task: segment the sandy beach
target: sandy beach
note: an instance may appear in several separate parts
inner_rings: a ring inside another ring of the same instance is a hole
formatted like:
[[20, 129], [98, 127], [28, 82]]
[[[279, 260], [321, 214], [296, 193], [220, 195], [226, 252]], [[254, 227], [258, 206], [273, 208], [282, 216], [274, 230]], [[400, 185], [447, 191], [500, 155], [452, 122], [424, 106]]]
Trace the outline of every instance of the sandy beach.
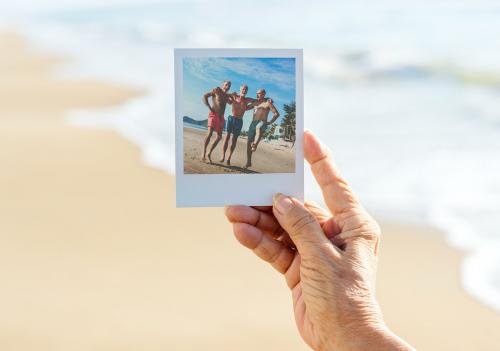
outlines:
[[[0, 36], [0, 202], [0, 349], [8, 351], [81, 350], [308, 350], [295, 331], [290, 295], [283, 280], [272, 269], [237, 244], [224, 218], [222, 209], [174, 209], [174, 177], [143, 165], [138, 148], [111, 131], [75, 128], [65, 123], [63, 114], [70, 108], [91, 108], [116, 105], [142, 92], [134, 89], [95, 81], [54, 79], [50, 70], [64, 62], [64, 58], [30, 50], [17, 35], [5, 34]], [[421, 350], [498, 350], [500, 315], [469, 297], [460, 287], [459, 270], [462, 254], [446, 246], [441, 234], [431, 228], [385, 223], [378, 277], [378, 296], [387, 322], [393, 330]], [[268, 165], [256, 153], [255, 169], [266, 173]], [[226, 172], [226, 167], [205, 164], [199, 170], [214, 169], [213, 173]], [[199, 141], [202, 136], [192, 131], [184, 136]], [[243, 164], [239, 153], [234, 159], [234, 166]], [[195, 147], [187, 153], [199, 155]], [[240, 140], [238, 152], [245, 150]]]
[[[246, 152], [247, 146], [247, 137], [239, 136], [235, 150], [231, 159], [231, 164], [227, 166], [227, 158], [232, 139], [230, 140], [226, 156], [226, 162], [221, 162], [223, 143], [226, 137], [226, 133], [224, 132], [221, 140], [212, 154], [212, 163], [202, 161], [203, 145], [205, 137], [207, 132], [199, 129], [183, 127], [184, 161], [184, 174], [216, 174], [239, 173], [295, 173], [295, 148], [290, 148], [291, 144], [287, 142], [279, 141], [274, 141], [270, 143], [264, 141], [260, 142], [257, 150], [252, 157], [252, 167], [245, 168], [247, 160]], [[212, 142], [215, 138], [215, 133], [212, 137]]]

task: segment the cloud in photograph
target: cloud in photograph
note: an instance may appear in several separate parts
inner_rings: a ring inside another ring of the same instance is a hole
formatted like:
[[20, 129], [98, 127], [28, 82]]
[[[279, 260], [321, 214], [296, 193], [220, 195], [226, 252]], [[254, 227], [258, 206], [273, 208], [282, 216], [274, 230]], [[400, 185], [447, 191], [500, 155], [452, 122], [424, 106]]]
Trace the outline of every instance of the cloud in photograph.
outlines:
[[250, 77], [256, 81], [260, 82], [264, 85], [274, 85], [285, 90], [294, 89], [295, 85], [295, 64], [294, 59], [270, 58], [184, 58], [184, 68], [194, 76], [207, 82], [220, 83], [220, 77], [232, 77], [236, 76], [243, 77]]

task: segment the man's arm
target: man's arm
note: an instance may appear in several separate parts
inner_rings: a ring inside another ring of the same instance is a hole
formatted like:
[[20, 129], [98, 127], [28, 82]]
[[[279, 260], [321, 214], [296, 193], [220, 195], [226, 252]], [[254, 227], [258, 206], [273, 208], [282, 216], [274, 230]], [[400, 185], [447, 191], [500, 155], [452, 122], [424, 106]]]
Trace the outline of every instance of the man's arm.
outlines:
[[209, 104], [208, 99], [210, 97], [214, 98], [214, 90], [210, 91], [212, 92], [207, 92], [207, 93], [203, 95], [203, 101], [204, 103], [208, 108], [211, 112], [214, 112], [211, 105]]
[[234, 101], [236, 96], [237, 96], [236, 92], [232, 92], [232, 93], [227, 94], [227, 103], [231, 105]]
[[257, 101], [256, 99], [250, 98], [245, 98], [246, 100], [246, 111], [249, 110], [253, 109]]
[[272, 120], [267, 124], [271, 124], [273, 123], [277, 120], [280, 115], [278, 111], [275, 107], [272, 102], [269, 102], [269, 106], [270, 108], [273, 113], [273, 117]]

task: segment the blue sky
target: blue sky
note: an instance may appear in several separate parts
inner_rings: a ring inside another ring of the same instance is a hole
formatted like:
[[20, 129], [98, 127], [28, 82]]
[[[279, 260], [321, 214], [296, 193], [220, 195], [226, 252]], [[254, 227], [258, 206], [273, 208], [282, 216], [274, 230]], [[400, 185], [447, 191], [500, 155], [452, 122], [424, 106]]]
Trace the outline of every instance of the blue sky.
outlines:
[[[208, 110], [202, 101], [202, 95], [221, 85], [224, 80], [231, 80], [230, 92], [239, 92], [240, 85], [247, 84], [249, 89], [246, 96], [256, 98], [256, 91], [260, 88], [266, 89], [266, 97], [271, 97], [280, 114], [279, 123], [284, 114], [283, 104], [295, 101], [295, 58], [220, 58], [213, 57], [209, 58], [183, 58], [183, 71], [184, 87], [183, 91], [184, 107], [183, 115], [202, 120], [207, 118]], [[252, 110], [245, 112], [243, 130], [247, 130], [252, 118]], [[231, 112], [231, 108], [228, 104], [225, 115], [226, 119]], [[272, 113], [270, 113], [269, 120], [271, 119]]]

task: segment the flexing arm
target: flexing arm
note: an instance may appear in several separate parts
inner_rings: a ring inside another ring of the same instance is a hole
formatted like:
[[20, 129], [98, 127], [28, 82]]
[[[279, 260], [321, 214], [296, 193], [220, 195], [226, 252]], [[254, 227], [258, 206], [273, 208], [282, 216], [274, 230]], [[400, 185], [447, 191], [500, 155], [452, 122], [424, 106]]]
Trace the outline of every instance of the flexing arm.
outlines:
[[271, 124], [273, 123], [277, 120], [280, 115], [278, 111], [275, 107], [272, 102], [269, 102], [269, 106], [271, 110], [273, 113], [273, 117], [271, 121], [267, 124]]
[[212, 97], [213, 98], [215, 94], [214, 93], [215, 88], [214, 90], [203, 95], [203, 101], [204, 103], [212, 113], [213, 111], [212, 106], [209, 104], [208, 99], [210, 97]]

